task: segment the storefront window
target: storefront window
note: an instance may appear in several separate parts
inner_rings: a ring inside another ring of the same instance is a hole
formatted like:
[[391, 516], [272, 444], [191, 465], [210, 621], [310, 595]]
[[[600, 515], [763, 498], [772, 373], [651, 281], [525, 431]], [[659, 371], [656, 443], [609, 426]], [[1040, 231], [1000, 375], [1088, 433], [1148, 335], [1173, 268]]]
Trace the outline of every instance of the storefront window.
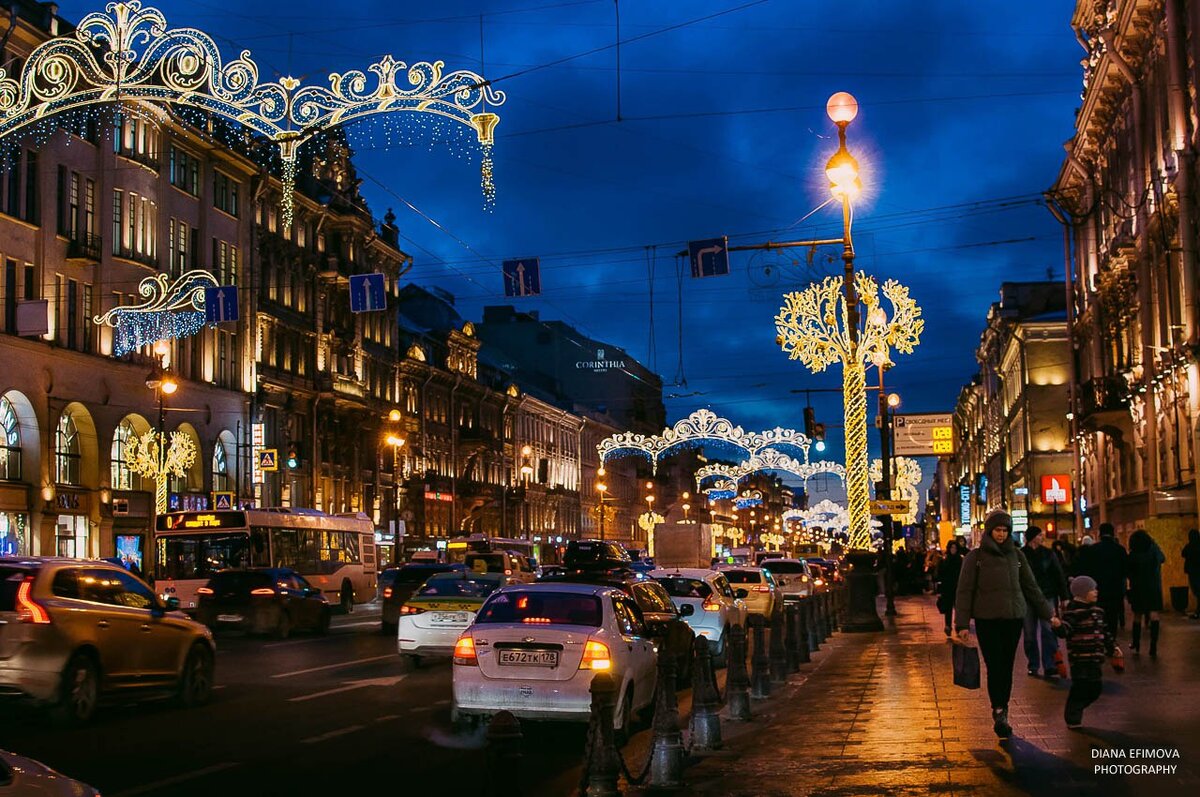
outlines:
[[25, 555], [33, 555], [30, 545], [29, 524], [29, 518], [27, 514], [7, 512], [0, 512], [0, 556]]
[[111, 485], [114, 490], [142, 490], [141, 478], [132, 472], [126, 458], [130, 442], [136, 437], [136, 433], [131, 422], [124, 419], [117, 428], [114, 434], [110, 452], [111, 470]]
[[21, 476], [21, 464], [20, 431], [16, 414], [14, 408], [7, 398], [0, 397], [0, 480], [19, 480]]
[[72, 485], [78, 485], [80, 477], [80, 445], [77, 429], [72, 417], [68, 414], [64, 413], [61, 417], [55, 433], [55, 480], [57, 484]]
[[83, 558], [89, 558], [91, 554], [89, 549], [88, 528], [88, 521], [85, 515], [59, 515], [57, 526], [57, 552], [59, 556]]

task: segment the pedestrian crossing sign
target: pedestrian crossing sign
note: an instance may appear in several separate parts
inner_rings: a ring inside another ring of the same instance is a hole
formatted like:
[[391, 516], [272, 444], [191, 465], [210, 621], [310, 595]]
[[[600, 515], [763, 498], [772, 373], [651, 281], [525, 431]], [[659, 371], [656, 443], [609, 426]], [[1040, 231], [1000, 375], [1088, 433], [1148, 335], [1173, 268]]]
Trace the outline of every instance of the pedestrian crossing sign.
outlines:
[[261, 449], [258, 453], [258, 468], [262, 471], [278, 471], [278, 453], [277, 449], [272, 448], [270, 449]]
[[234, 493], [223, 491], [213, 491], [213, 501], [212, 505], [215, 510], [230, 510], [234, 508]]

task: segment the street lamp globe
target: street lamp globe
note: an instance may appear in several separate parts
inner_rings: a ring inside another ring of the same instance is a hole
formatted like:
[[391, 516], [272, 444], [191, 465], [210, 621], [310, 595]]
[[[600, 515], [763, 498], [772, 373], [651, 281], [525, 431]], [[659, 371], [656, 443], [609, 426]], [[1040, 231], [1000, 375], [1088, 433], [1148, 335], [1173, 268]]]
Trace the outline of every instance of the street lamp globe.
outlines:
[[596, 490], [602, 493], [606, 492], [607, 488], [607, 484], [601, 482], [596, 485]]
[[397, 409], [393, 409], [389, 412], [388, 419], [391, 422], [396, 422], [400, 421], [402, 417], [402, 413]]
[[887, 403], [890, 408], [895, 408], [899, 406], [901, 402], [900, 396], [896, 393], [892, 393], [887, 396]]
[[165, 376], [161, 381], [159, 387], [163, 394], [170, 395], [176, 392], [179, 386], [177, 381], [173, 378], [169, 376]]
[[830, 119], [839, 126], [848, 124], [856, 118], [858, 111], [858, 104], [856, 98], [848, 92], [837, 92], [828, 99], [826, 110]]
[[848, 152], [843, 141], [837, 150], [827, 163], [826, 168], [826, 175], [829, 180], [831, 192], [836, 199], [854, 199], [861, 193], [862, 185], [859, 175], [859, 168], [857, 160]]

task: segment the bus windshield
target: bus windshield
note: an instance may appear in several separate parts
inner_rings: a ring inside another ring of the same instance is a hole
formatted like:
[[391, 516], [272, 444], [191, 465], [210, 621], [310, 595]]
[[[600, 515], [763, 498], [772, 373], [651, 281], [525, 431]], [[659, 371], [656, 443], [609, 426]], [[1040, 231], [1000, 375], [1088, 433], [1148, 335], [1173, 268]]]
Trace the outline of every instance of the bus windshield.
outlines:
[[210, 578], [216, 571], [233, 568], [246, 568], [254, 565], [250, 537], [247, 533], [176, 535], [159, 537], [157, 541], [157, 578], [175, 580]]

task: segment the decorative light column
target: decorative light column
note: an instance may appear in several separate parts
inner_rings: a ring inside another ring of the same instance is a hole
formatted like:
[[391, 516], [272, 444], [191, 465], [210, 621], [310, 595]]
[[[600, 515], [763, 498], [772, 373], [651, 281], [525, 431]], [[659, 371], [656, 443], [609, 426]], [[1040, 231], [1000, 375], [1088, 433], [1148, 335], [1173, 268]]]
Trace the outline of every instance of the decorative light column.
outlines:
[[155, 482], [155, 509], [157, 516], [168, 512], [168, 476], [183, 476], [196, 460], [196, 448], [191, 436], [181, 432], [171, 432], [169, 445], [166, 445], [164, 396], [173, 394], [178, 388], [178, 383], [159, 368], [146, 379], [147, 387], [156, 391], [159, 405], [158, 424], [157, 428], [129, 441], [125, 450], [126, 463], [132, 471]]

